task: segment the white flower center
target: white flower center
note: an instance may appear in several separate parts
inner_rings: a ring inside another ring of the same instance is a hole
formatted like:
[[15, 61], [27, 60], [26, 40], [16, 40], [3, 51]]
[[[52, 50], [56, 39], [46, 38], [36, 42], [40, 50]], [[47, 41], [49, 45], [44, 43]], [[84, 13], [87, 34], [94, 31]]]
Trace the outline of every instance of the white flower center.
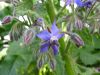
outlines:
[[52, 36], [50, 39], [51, 42], [55, 41], [53, 40], [58, 40], [56, 36]]

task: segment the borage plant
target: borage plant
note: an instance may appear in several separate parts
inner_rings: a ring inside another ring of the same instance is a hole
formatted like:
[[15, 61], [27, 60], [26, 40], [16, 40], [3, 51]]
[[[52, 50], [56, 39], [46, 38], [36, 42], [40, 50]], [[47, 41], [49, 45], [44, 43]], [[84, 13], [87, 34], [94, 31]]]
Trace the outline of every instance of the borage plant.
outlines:
[[[5, 3], [9, 6], [5, 6], [5, 8], [1, 10], [0, 15], [1, 24], [0, 29], [0, 49], [2, 49], [0, 52], [0, 75], [99, 75], [100, 73], [100, 48], [99, 44], [100, 44], [100, 16], [100, 11], [99, 6], [100, 8], [99, 0], [12, 0], [10, 1], [6, 0]], [[9, 35], [10, 39], [6, 42], [4, 42], [5, 40], [4, 36]], [[5, 44], [9, 45], [6, 48], [8, 50], [5, 50], [5, 45]]]

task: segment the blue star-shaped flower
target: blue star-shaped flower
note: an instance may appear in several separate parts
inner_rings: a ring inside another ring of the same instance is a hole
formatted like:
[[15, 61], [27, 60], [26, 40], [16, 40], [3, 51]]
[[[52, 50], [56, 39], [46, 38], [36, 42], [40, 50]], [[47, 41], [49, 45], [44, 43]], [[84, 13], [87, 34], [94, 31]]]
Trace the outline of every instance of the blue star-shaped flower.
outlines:
[[[83, 2], [80, 0], [74, 0], [74, 3], [78, 4], [77, 5], [77, 6], [82, 7], [87, 6], [85, 7], [90, 8], [92, 5], [93, 1], [89, 0], [88, 0], [84, 2]], [[73, 1], [73, 0], [67, 0], [66, 2], [66, 6], [71, 4]], [[96, 0], [94, 0], [94, 1], [95, 1]]]
[[[83, 2], [80, 0], [74, 0], [74, 3], [75, 3], [80, 7], [84, 6]], [[66, 6], [71, 4], [73, 1], [73, 0], [67, 0], [66, 2]]]
[[40, 48], [40, 52], [43, 52], [41, 53], [48, 51], [49, 48], [51, 47], [53, 51], [53, 52], [55, 56], [58, 52], [59, 46], [58, 40], [62, 37], [63, 37], [63, 34], [61, 34], [59, 29], [57, 28], [56, 23], [55, 21], [52, 25], [51, 29], [45, 30], [41, 32], [38, 34], [37, 33], [37, 37], [45, 41], [42, 43]]

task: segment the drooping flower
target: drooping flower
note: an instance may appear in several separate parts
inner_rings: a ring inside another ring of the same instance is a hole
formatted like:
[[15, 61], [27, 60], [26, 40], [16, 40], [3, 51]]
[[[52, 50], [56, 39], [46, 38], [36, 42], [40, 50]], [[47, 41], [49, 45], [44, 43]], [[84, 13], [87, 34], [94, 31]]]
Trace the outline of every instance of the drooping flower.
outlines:
[[58, 40], [62, 37], [63, 37], [63, 34], [61, 34], [59, 29], [57, 28], [56, 23], [55, 21], [52, 25], [51, 29], [48, 28], [47, 30], [44, 30], [38, 34], [37, 33], [37, 37], [45, 41], [41, 44], [40, 51], [41, 52], [43, 52], [41, 53], [48, 51], [49, 48], [51, 47], [53, 51], [53, 52], [55, 56], [58, 52], [59, 46]]

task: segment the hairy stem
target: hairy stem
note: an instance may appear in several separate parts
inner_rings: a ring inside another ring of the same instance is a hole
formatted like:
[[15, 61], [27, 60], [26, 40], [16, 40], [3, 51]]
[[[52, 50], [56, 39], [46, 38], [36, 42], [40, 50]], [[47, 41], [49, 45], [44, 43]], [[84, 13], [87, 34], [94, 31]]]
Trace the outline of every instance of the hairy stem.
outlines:
[[46, 8], [51, 21], [53, 23], [56, 16], [56, 12], [53, 2], [53, 0], [47, 0], [46, 3]]

